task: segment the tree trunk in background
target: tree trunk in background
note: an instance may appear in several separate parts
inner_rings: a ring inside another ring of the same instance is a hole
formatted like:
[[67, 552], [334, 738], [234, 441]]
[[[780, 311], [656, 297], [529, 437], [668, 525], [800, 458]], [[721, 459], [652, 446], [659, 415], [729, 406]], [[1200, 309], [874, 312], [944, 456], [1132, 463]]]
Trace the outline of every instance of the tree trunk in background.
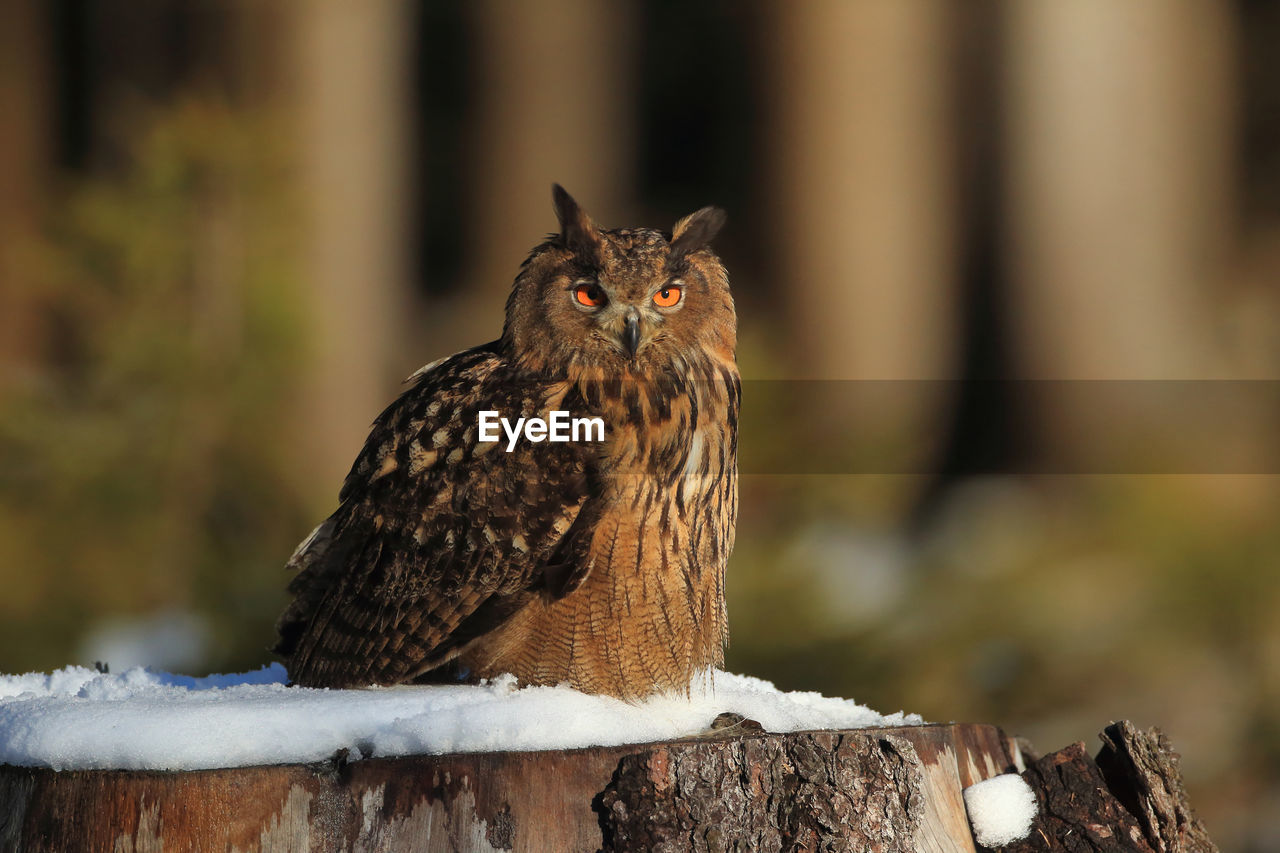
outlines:
[[636, 224], [630, 208], [634, 119], [627, 4], [574, 0], [523, 3], [484, 0], [467, 5], [476, 39], [476, 106], [471, 128], [469, 195], [464, 208], [468, 217], [465, 279], [453, 298], [434, 307], [428, 319], [432, 333], [424, 343], [423, 358], [434, 358], [495, 338], [501, 330], [503, 305], [519, 267], [529, 250], [557, 227], [551, 203], [551, 183], [561, 182], [596, 220], [609, 228]]
[[282, 50], [282, 45], [288, 45], [298, 12], [291, 4], [263, 4], [254, 0], [224, 0], [223, 13], [228, 20], [224, 26], [228, 37], [219, 45], [223, 58], [219, 64], [221, 73], [227, 78], [240, 103], [245, 107], [270, 116], [292, 116], [291, 108], [297, 101], [296, 84], [301, 77], [296, 72], [296, 57], [299, 51]]
[[945, 384], [903, 381], [951, 378], [955, 369], [956, 296], [952, 130], [950, 119], [951, 23], [947, 4], [938, 0], [874, 3], [816, 0], [778, 5], [773, 11], [771, 40], [777, 43], [767, 84], [773, 113], [774, 189], [778, 279], [776, 287], [789, 315], [792, 333], [785, 349], [798, 355], [790, 378], [893, 381], [832, 383], [815, 392], [813, 421], [826, 423], [831, 439], [848, 443], [853, 423], [865, 438], [858, 445], [876, 448], [878, 471], [921, 471], [936, 448]]
[[0, 29], [0, 116], [4, 116], [0, 142], [0, 394], [17, 373], [37, 360], [41, 343], [38, 322], [31, 300], [32, 292], [24, 281], [30, 267], [23, 256], [38, 223], [39, 204], [50, 161], [49, 72], [53, 64], [48, 54], [45, 4], [37, 0], [1, 0], [0, 15], [4, 22]]
[[1224, 4], [1201, 0], [1176, 4], [1082, 0], [1071, 3], [1007, 3], [1010, 54], [1006, 64], [1010, 167], [1008, 203], [1022, 347], [1030, 375], [1039, 378], [1186, 378], [1214, 376], [1217, 366], [1211, 347], [1212, 287], [1222, 274], [1223, 254], [1232, 223], [1230, 202], [1232, 129], [1230, 11]]
[[[1084, 0], [1072, 3], [1009, 3], [1006, 78], [1008, 177], [1006, 199], [1017, 345], [1027, 378], [1167, 380], [1222, 377], [1227, 368], [1214, 333], [1222, 330], [1226, 245], [1234, 233], [1230, 193], [1233, 139], [1230, 10], [1223, 4], [1200, 0], [1176, 4]], [[1240, 418], [1223, 434], [1210, 419], [1222, 421], [1220, 408], [1198, 401], [1206, 387], [1143, 381], [1128, 383], [1037, 383], [1033, 408], [1049, 471], [1227, 473], [1218, 463], [1221, 447], [1255, 448], [1243, 454], [1243, 465], [1256, 456], [1257, 436], [1246, 435], [1271, 421]], [[1236, 403], [1252, 406], [1264, 401], [1240, 398]]]
[[800, 374], [816, 378], [914, 379], [947, 377], [953, 346], [953, 241], [948, 108], [948, 17], [945, 4], [936, 0], [864, 4], [824, 0], [784, 5], [775, 12], [779, 46], [772, 80], [775, 126], [779, 243], [783, 248], [781, 290], [786, 293], [795, 326], [794, 339], [804, 358]]
[[407, 299], [405, 233], [406, 140], [408, 7], [395, 0], [353, 4], [335, 0], [315, 0], [293, 4], [301, 206], [303, 213], [303, 280], [307, 289], [304, 309], [310, 312], [309, 369], [298, 430], [305, 458], [304, 475], [327, 493], [337, 487], [366, 436], [371, 421], [397, 391], [399, 381], [412, 370], [403, 353]]

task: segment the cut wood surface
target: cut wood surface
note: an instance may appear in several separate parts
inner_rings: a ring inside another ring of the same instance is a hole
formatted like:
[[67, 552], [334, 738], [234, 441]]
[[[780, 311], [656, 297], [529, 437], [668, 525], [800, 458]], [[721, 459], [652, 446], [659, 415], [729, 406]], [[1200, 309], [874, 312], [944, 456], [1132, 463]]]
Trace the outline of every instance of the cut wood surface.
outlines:
[[1023, 770], [1019, 746], [994, 726], [964, 724], [773, 734], [754, 731], [750, 720], [696, 738], [662, 743], [551, 752], [477, 753], [366, 760], [199, 771], [68, 771], [0, 766], [0, 851], [325, 851], [554, 851], [745, 850], [974, 851], [961, 790], [998, 773]]

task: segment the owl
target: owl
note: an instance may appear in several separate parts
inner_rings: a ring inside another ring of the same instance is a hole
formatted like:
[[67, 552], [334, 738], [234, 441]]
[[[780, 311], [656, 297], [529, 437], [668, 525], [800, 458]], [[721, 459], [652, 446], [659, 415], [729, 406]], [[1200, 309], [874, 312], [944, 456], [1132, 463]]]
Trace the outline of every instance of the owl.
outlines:
[[338, 508], [298, 548], [290, 561], [292, 601], [278, 622], [278, 646], [294, 683], [305, 686], [350, 687], [479, 679], [512, 672], [523, 685], [559, 685], [634, 700], [657, 691], [686, 691], [695, 673], [721, 664], [727, 637], [723, 576], [734, 543], [737, 502], [737, 426], [741, 389], [736, 363], [736, 317], [725, 268], [708, 245], [725, 220], [721, 210], [706, 207], [678, 221], [669, 234], [645, 228], [608, 230], [598, 226], [558, 184], [552, 198], [561, 229], [531, 252], [514, 281], [500, 338], [425, 366], [408, 379], [412, 385], [379, 416], [340, 491]]

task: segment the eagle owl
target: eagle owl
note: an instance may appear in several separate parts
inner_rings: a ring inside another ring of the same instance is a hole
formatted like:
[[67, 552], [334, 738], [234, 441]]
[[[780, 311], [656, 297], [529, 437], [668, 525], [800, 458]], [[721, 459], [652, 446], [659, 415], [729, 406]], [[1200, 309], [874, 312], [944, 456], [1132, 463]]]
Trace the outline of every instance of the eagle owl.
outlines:
[[[346, 687], [514, 675], [524, 684], [568, 684], [580, 690], [633, 699], [661, 690], [685, 691], [696, 672], [721, 664], [727, 636], [723, 573], [734, 542], [737, 499], [737, 423], [741, 389], [735, 358], [736, 319], [726, 271], [708, 244], [724, 222], [723, 211], [706, 207], [677, 222], [669, 234], [644, 228], [609, 230], [598, 227], [558, 184], [552, 194], [561, 230], [532, 251], [513, 284], [501, 338], [428, 365], [411, 376], [412, 386], [380, 415], [340, 491], [340, 507], [299, 546], [291, 560], [293, 600], [278, 622], [279, 645], [295, 684]], [[555, 411], [603, 421], [603, 433], [554, 443], [529, 430], [514, 440], [482, 441], [481, 412], [517, 423], [519, 417], [549, 420]]]

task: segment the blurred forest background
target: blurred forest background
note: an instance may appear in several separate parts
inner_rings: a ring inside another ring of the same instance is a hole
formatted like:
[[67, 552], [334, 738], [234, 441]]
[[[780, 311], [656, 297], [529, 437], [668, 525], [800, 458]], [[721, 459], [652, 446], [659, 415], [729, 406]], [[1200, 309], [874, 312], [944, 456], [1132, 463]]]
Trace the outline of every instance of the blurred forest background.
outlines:
[[944, 0], [406, 2], [315, 0], [0, 0], [0, 671], [17, 672], [104, 661], [202, 672], [264, 665], [292, 548], [327, 512], [372, 419], [418, 365], [499, 334], [504, 296], [524, 254], [555, 226], [548, 187], [559, 180], [604, 224], [662, 227], [705, 203], [726, 207], [731, 223], [718, 241], [737, 293], [744, 377], [742, 516], [730, 571], [731, 669], [936, 720], [994, 721], [1051, 752], [1120, 718], [1164, 727], [1182, 753], [1192, 799], [1225, 851], [1280, 850], [1280, 162], [1280, 4], [1259, 0], [1013, 2]]

